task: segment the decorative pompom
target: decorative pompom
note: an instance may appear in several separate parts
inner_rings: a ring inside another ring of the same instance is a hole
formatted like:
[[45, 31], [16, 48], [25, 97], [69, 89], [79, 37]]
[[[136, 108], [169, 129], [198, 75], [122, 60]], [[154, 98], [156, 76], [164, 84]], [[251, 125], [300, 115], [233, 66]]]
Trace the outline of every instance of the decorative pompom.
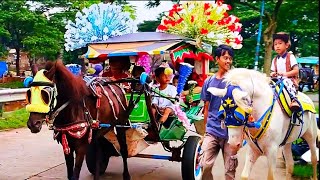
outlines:
[[75, 64], [69, 64], [65, 66], [71, 71], [69, 72], [73, 72], [71, 73], [75, 75], [80, 75], [81, 73], [81, 65]]
[[96, 64], [94, 67], [95, 70], [94, 75], [98, 76], [101, 71], [103, 70], [103, 66], [100, 64]]
[[164, 73], [165, 75], [170, 76], [173, 74], [173, 70], [171, 68], [167, 67], [166, 69], [165, 67]]
[[151, 64], [150, 64], [152, 60], [150, 56], [151, 55], [144, 55], [140, 56], [137, 62], [137, 65], [142, 66], [145, 70], [148, 75], [151, 71]]
[[188, 118], [187, 117], [186, 113], [183, 111], [182, 110], [179, 104], [180, 103], [177, 103], [173, 105], [175, 113], [177, 116], [179, 121], [182, 122], [183, 126], [187, 129], [190, 129], [191, 124], [190, 123]]
[[78, 49], [84, 47], [89, 43], [97, 42], [101, 41], [105, 41], [110, 38], [113, 37], [136, 32], [138, 28], [135, 22], [130, 18], [130, 13], [126, 12], [122, 12], [121, 6], [117, 5], [100, 3], [98, 4], [94, 4], [87, 8], [82, 9], [82, 12], [77, 12], [75, 22], [68, 20], [66, 27], [65, 25], [66, 31], [64, 36], [65, 42], [64, 46], [66, 51]]
[[33, 81], [33, 77], [31, 76], [29, 76], [25, 78], [23, 84], [25, 88], [26, 86], [26, 88], [30, 86], [30, 85]]
[[93, 68], [89, 68], [87, 71], [88, 76], [89, 75], [92, 75], [97, 71]]
[[193, 66], [188, 63], [180, 63], [179, 74], [179, 76], [177, 88], [177, 92], [180, 96], [180, 94], [183, 90], [184, 87], [186, 83], [188, 78], [192, 72]]

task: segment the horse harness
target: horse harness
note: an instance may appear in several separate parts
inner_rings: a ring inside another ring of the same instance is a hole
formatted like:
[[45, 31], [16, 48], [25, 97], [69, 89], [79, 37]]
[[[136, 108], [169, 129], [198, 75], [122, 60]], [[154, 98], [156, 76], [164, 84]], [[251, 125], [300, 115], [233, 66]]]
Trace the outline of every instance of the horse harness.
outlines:
[[[218, 117], [221, 121], [221, 125], [222, 127], [226, 125], [229, 128], [243, 126], [243, 130], [247, 136], [256, 146], [263, 155], [263, 151], [259, 145], [258, 141], [264, 134], [268, 128], [270, 124], [275, 102], [279, 98], [280, 94], [283, 90], [284, 86], [284, 83], [280, 83], [280, 89], [278, 94], [273, 87], [274, 92], [274, 96], [273, 96], [271, 104], [268, 108], [259, 119], [255, 121], [250, 113], [247, 113], [240, 108], [235, 103], [232, 93], [234, 89], [242, 89], [238, 86], [231, 85], [227, 86], [227, 92], [225, 96], [221, 100], [222, 102], [218, 112]], [[287, 141], [293, 129], [294, 124], [290, 121], [289, 126], [286, 135], [280, 146], [283, 146]], [[254, 135], [250, 134], [249, 128], [256, 128], [260, 130]], [[302, 128], [301, 128], [299, 136], [300, 136]]]
[[[78, 122], [74, 124], [67, 125], [63, 127], [54, 127], [53, 125], [54, 135], [54, 139], [56, 139], [60, 132], [62, 134], [62, 138], [61, 141], [63, 148], [65, 154], [69, 154], [70, 150], [67, 139], [66, 134], [70, 135], [71, 137], [79, 139], [83, 137], [89, 129], [88, 143], [90, 143], [92, 139], [92, 130], [94, 129], [98, 129], [100, 128], [99, 123], [99, 117], [98, 117], [100, 105], [101, 105], [101, 101], [102, 95], [106, 96], [110, 105], [115, 119], [118, 120], [115, 110], [113, 101], [111, 99], [109, 94], [104, 88], [98, 81], [92, 81], [88, 84], [86, 84], [96, 98], [97, 98], [96, 103], [97, 112], [96, 115], [96, 120], [93, 119], [87, 107], [84, 98], [83, 100], [84, 114], [85, 118], [85, 122]], [[55, 115], [50, 118], [51, 124], [53, 124], [55, 118], [59, 113], [62, 110], [71, 102], [69, 101], [65, 103], [52, 114]], [[121, 101], [120, 97], [118, 95], [114, 89], [111, 85], [108, 85], [108, 86], [124, 110], [125, 110], [125, 107]], [[112, 127], [115, 125], [111, 126]]]
[[[57, 140], [58, 135], [61, 134], [61, 143], [63, 147], [64, 154], [69, 154], [70, 150], [67, 139], [67, 134], [74, 138], [80, 139], [86, 134], [89, 129], [88, 143], [90, 143], [92, 139], [92, 129], [99, 129], [99, 122], [98, 117], [99, 111], [102, 95], [106, 96], [111, 107], [114, 117], [117, 121], [118, 118], [116, 114], [113, 101], [111, 99], [109, 94], [98, 81], [91, 81], [86, 84], [93, 94], [97, 99], [96, 105], [97, 111], [97, 116], [96, 120], [93, 119], [86, 105], [84, 97], [82, 100], [83, 102], [85, 121], [73, 123], [58, 127], [54, 125], [54, 121], [61, 111], [65, 109], [71, 102], [70, 100], [61, 105], [60, 107], [55, 110], [56, 104], [57, 91], [55, 83], [44, 77], [43, 73], [39, 73], [43, 81], [32, 82], [29, 87], [45, 87], [49, 97], [49, 103], [47, 104], [49, 111], [46, 116], [46, 120], [45, 121], [49, 128], [49, 130], [54, 130], [54, 137], [53, 135], [54, 140]], [[121, 105], [121, 106], [125, 111], [125, 107], [122, 102], [120, 98], [112, 86], [108, 85], [109, 88]], [[33, 109], [29, 112], [39, 112]], [[45, 113], [45, 111], [40, 111], [41, 113]], [[112, 127], [115, 125], [113, 124], [110, 126]], [[40, 94], [39, 96], [43, 98]]]

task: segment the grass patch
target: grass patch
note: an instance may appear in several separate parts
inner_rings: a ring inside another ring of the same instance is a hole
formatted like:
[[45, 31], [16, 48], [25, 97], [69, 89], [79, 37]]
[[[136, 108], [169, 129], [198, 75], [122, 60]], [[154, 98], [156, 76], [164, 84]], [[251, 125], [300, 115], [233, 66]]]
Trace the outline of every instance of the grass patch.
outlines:
[[318, 115], [319, 113], [319, 105], [317, 104], [315, 105], [315, 109], [317, 113]]
[[14, 89], [19, 88], [24, 88], [23, 82], [17, 81], [13, 81], [15, 82], [0, 83], [0, 88], [10, 88]]
[[306, 164], [304, 165], [300, 164], [296, 164], [294, 165], [293, 176], [295, 177], [306, 178], [308, 179], [313, 176], [313, 169], [311, 164]]
[[11, 112], [7, 112], [3, 113], [3, 117], [0, 117], [0, 130], [9, 129], [13, 129], [17, 128], [26, 127], [28, 118], [29, 116], [29, 112], [27, 112], [25, 108], [24, 108]]
[[305, 91], [302, 93], [307, 94], [319, 94], [319, 90], [316, 90], [312, 91]]

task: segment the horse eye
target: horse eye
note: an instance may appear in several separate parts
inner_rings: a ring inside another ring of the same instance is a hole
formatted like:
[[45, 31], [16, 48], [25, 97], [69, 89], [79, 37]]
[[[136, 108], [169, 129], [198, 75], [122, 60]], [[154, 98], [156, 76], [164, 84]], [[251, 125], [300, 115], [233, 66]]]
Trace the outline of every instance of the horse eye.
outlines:
[[31, 102], [31, 91], [30, 90], [31, 89], [27, 90], [26, 94], [26, 98], [27, 104], [30, 104]]
[[41, 96], [45, 104], [49, 104], [50, 98], [49, 93], [47, 91], [43, 90], [41, 90]]

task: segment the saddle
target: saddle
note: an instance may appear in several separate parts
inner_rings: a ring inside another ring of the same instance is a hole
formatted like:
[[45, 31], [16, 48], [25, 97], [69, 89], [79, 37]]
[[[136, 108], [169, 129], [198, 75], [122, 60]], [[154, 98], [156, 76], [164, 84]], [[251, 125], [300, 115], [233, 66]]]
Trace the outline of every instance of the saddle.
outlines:
[[[283, 111], [286, 113], [288, 117], [291, 117], [293, 113], [290, 109], [290, 104], [292, 100], [285, 86], [284, 86], [282, 90], [279, 95], [280, 87], [280, 83], [276, 83], [272, 81], [272, 85], [275, 89], [275, 91], [278, 95], [279, 94], [278, 102], [280, 105]], [[306, 95], [300, 92], [299, 91], [296, 97], [302, 108], [302, 111], [309, 111], [315, 113], [315, 108], [312, 101], [308, 100]]]
[[90, 90], [92, 94], [96, 97], [98, 97], [100, 96], [97, 92], [96, 90], [98, 85], [99, 86], [102, 85], [102, 87], [104, 83], [110, 81], [108, 78], [98, 79], [96, 77], [88, 76], [84, 76], [83, 79], [85, 82], [87, 86]]

